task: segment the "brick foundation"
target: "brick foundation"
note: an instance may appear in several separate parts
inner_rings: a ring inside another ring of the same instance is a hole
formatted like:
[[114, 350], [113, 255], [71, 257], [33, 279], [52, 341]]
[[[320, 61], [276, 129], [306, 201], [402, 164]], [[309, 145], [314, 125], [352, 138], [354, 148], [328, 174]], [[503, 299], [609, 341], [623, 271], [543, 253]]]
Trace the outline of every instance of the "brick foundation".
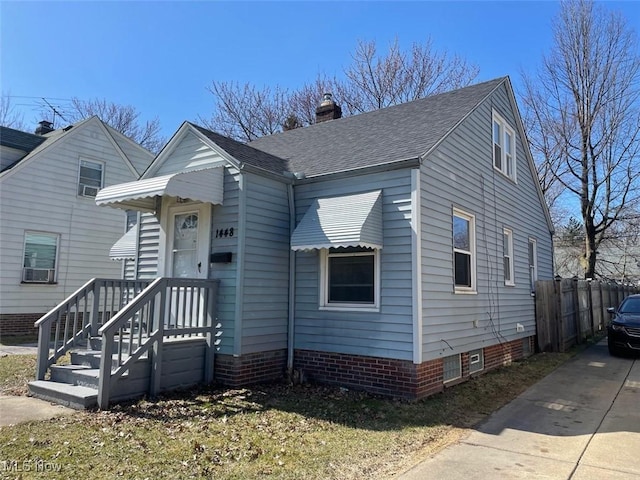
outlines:
[[34, 324], [38, 319], [42, 317], [42, 313], [34, 313], [30, 314], [0, 314], [0, 336], [11, 335], [26, 335], [37, 334], [37, 330], [34, 326]]
[[249, 354], [236, 357], [229, 355], [215, 355], [215, 381], [228, 386], [235, 387], [258, 383], [262, 383], [282, 379], [285, 373], [287, 358], [287, 353], [286, 349]]
[[[320, 383], [331, 384], [388, 396], [412, 399], [421, 399], [444, 390], [443, 373], [443, 359], [438, 359], [429, 361], [416, 365], [409, 361], [305, 350], [295, 350], [294, 368], [302, 370], [308, 380]], [[483, 349], [484, 361], [484, 368], [473, 375], [477, 375], [492, 369], [509, 364], [513, 361], [523, 358], [523, 339], [495, 345]], [[462, 378], [447, 384], [449, 385], [469, 379], [469, 354], [464, 352], [461, 356]]]

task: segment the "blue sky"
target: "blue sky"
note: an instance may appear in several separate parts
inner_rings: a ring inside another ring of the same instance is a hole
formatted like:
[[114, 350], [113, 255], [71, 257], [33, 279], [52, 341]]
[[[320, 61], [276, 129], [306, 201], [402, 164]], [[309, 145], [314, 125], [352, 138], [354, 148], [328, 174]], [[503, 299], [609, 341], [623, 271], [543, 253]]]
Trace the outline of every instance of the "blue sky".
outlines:
[[[53, 106], [62, 106], [72, 97], [101, 99], [134, 106], [146, 118], [159, 117], [164, 135], [170, 136], [184, 120], [197, 121], [199, 116], [209, 117], [213, 108], [213, 98], [206, 88], [214, 80], [296, 88], [315, 79], [318, 73], [340, 76], [359, 40], [375, 40], [380, 48], [386, 48], [396, 37], [402, 47], [431, 37], [436, 48], [460, 55], [480, 67], [478, 82], [510, 74], [517, 91], [521, 71], [534, 71], [542, 55], [551, 45], [551, 23], [560, 6], [556, 1], [502, 1], [398, 2], [369, 1], [265, 2], [175, 1], [41, 2], [0, 0], [0, 84], [3, 94], [11, 94], [11, 103], [22, 111], [27, 128], [35, 127], [41, 115], [37, 106], [45, 97]], [[621, 11], [635, 30], [640, 32], [640, 1], [607, 1], [606, 7]]]

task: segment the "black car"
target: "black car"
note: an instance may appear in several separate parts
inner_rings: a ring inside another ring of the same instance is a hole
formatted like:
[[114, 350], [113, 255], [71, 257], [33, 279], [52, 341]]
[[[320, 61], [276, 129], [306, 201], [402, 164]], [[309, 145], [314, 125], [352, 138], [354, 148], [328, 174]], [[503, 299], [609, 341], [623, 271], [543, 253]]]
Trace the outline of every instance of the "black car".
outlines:
[[633, 353], [640, 354], [640, 294], [632, 295], [623, 300], [618, 308], [607, 308], [608, 312], [613, 314], [610, 324], [608, 326], [608, 346], [610, 354], [615, 355], [619, 355], [625, 353]]

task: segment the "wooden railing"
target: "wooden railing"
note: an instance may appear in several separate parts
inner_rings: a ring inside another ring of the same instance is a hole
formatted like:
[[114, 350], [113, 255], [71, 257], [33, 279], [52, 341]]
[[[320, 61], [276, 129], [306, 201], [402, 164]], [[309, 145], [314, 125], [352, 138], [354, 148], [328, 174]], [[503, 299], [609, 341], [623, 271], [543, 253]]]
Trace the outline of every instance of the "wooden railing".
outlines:
[[98, 332], [102, 338], [102, 350], [99, 376], [98, 403], [99, 408], [107, 408], [110, 400], [112, 384], [132, 367], [134, 362], [146, 354], [151, 362], [149, 385], [149, 396], [155, 396], [160, 390], [163, 345], [166, 340], [173, 338], [205, 337], [206, 341], [204, 375], [205, 384], [213, 381], [213, 358], [215, 346], [215, 309], [218, 281], [212, 280], [169, 278], [157, 278], [134, 299], [103, 325]]
[[132, 281], [128, 280], [92, 279], [82, 286], [62, 303], [39, 319], [35, 324], [39, 331], [38, 344], [38, 358], [35, 377], [39, 380], [43, 380], [49, 366], [53, 364], [71, 348], [75, 347], [83, 340], [92, 335], [97, 335], [100, 324], [112, 317], [148, 285], [150, 281], [140, 280]]

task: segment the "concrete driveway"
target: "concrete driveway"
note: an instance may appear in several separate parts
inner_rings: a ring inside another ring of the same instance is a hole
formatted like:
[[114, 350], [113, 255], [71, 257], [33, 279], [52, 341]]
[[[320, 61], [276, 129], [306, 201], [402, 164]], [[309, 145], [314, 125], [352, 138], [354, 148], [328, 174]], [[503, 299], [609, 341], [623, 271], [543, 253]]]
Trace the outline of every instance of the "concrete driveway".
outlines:
[[396, 478], [400, 480], [457, 479], [528, 479], [615, 480], [640, 479], [640, 359], [611, 357], [607, 352], [606, 339], [581, 353], [533, 386], [513, 401], [492, 415], [466, 438], [434, 455]]

